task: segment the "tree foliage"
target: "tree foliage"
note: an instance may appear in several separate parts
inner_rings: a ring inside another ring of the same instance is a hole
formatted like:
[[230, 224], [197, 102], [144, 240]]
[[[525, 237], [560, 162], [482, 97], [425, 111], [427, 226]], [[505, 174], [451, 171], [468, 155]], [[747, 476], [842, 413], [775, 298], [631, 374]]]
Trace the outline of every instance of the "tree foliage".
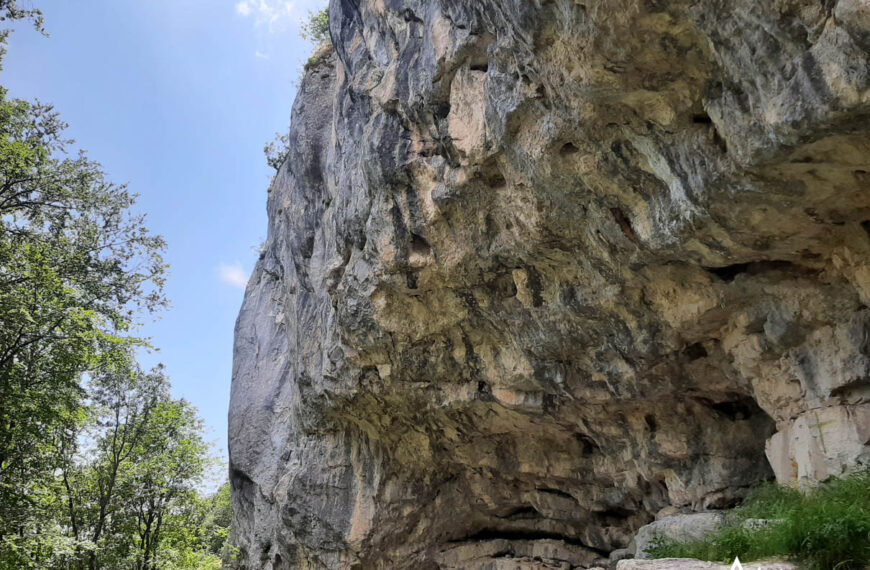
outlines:
[[9, 98], [5, 89], [0, 87], [0, 535], [9, 531], [33, 507], [34, 487], [57, 467], [61, 449], [72, 447], [82, 417], [83, 392], [80, 381], [83, 373], [114, 365], [125, 359], [129, 347], [143, 342], [129, 334], [139, 314], [160, 308], [166, 302], [162, 292], [165, 266], [162, 259], [163, 239], [148, 232], [143, 217], [130, 213], [135, 198], [123, 187], [108, 182], [99, 165], [82, 154], [66, 155], [69, 142], [63, 138], [64, 125], [50, 106]]
[[[36, 30], [41, 33], [45, 34], [43, 13], [38, 9], [32, 8], [23, 8], [18, 4], [18, 0], [0, 0], [0, 22], [5, 23], [21, 20], [30, 20]], [[0, 30], [0, 61], [6, 52], [6, 45], [11, 29], [5, 28]]]
[[71, 459], [63, 474], [69, 525], [75, 540], [89, 544], [70, 560], [82, 568], [133, 568], [146, 570], [158, 567], [159, 548], [164, 537], [177, 531], [178, 513], [182, 513], [198, 498], [196, 487], [201, 480], [208, 463], [208, 449], [201, 436], [202, 426], [193, 408], [185, 400], [173, 400], [169, 393], [169, 382], [160, 367], [146, 374], [134, 367], [122, 367], [94, 378], [90, 386], [92, 419], [89, 423], [88, 439], [95, 444]]
[[267, 164], [276, 171], [280, 169], [287, 157], [289, 152], [289, 133], [285, 134], [276, 133], [273, 140], [265, 145], [263, 150], [266, 157]]
[[[64, 135], [66, 126], [50, 105], [13, 98], [0, 86], [0, 568], [169, 570], [219, 568], [228, 533], [228, 496], [224, 490], [211, 498], [201, 495], [202, 476], [213, 463], [202, 435], [203, 425], [190, 403], [170, 396], [169, 381], [161, 367], [145, 373], [136, 365], [135, 350], [147, 344], [134, 333], [143, 318], [165, 306], [163, 239], [148, 232], [145, 217], [134, 213], [135, 195], [108, 180], [100, 165], [74, 149]], [[42, 12], [12, 0], [0, 0], [0, 22], [26, 20], [44, 34]], [[0, 30], [0, 58], [10, 31]]]
[[327, 7], [317, 11], [309, 11], [307, 20], [301, 24], [300, 34], [302, 38], [311, 41], [316, 46], [320, 46], [331, 41], [329, 29], [329, 11]]
[[17, 0], [0, 0], [0, 22], [22, 20], [31, 20], [36, 29], [41, 32], [44, 32], [44, 19], [41, 10], [34, 8], [24, 8], [19, 5]]
[[189, 402], [171, 397], [168, 379], [160, 367], [145, 374], [129, 359], [91, 377], [87, 384], [86, 421], [76, 444], [68, 448], [45, 491], [50, 503], [42, 516], [31, 520], [37, 523], [0, 538], [0, 568], [31, 568], [92, 570], [101, 568], [144, 570], [218, 567], [229, 525], [224, 504], [215, 498], [203, 498], [198, 489], [211, 462], [202, 434], [202, 422]]

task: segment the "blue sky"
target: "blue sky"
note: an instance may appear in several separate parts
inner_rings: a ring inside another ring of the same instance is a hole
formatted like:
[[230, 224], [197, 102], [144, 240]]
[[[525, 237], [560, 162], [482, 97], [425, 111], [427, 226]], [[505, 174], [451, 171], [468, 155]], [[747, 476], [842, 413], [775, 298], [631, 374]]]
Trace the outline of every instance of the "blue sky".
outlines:
[[312, 47], [298, 36], [299, 25], [309, 10], [325, 6], [325, 0], [42, 0], [32, 3], [44, 11], [48, 39], [19, 24], [12, 36], [0, 80], [12, 96], [52, 103], [70, 125], [68, 133], [95, 160], [101, 162], [113, 181], [127, 184], [140, 196], [136, 210], [148, 214], [148, 227], [168, 240], [167, 260], [171, 266], [167, 292], [173, 305], [142, 331], [161, 351], [143, 358], [143, 364], [166, 363], [176, 393], [197, 405], [220, 454], [225, 456], [227, 412], [231, 371], [233, 328], [247, 278], [256, 258], [256, 247], [266, 235], [265, 199], [270, 173], [262, 152], [262, 145], [287, 126], [299, 72]]

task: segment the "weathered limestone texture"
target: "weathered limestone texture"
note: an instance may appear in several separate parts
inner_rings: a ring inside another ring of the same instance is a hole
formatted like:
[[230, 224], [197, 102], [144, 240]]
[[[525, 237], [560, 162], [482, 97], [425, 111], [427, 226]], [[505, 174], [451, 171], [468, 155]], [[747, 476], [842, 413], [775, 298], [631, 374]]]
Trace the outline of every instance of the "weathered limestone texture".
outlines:
[[634, 558], [641, 559], [653, 558], [648, 553], [658, 539], [667, 539], [679, 542], [686, 542], [703, 538], [719, 529], [724, 524], [724, 517], [721, 513], [707, 512], [668, 516], [645, 525], [639, 529], [630, 548], [634, 549]]
[[237, 325], [230, 419], [230, 460], [240, 565], [250, 569], [585, 568], [599, 566], [657, 514], [728, 508], [760, 479], [809, 484], [867, 462], [870, 425], [870, 5], [864, 0], [331, 0], [330, 23], [334, 51], [322, 52], [309, 67], [293, 108], [290, 153], [268, 192], [268, 240], [248, 286]]

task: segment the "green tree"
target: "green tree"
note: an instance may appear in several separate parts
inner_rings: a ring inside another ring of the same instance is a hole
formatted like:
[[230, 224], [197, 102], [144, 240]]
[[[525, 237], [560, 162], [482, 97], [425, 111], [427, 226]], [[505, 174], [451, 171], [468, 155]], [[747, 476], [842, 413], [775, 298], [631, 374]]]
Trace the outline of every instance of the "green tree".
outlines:
[[199, 527], [202, 521], [198, 486], [209, 464], [208, 447], [202, 437], [202, 423], [193, 407], [184, 400], [173, 399], [169, 392], [169, 381], [160, 367], [146, 374], [130, 364], [93, 378], [89, 384], [92, 416], [84, 440], [91, 443], [69, 460], [61, 476], [67, 508], [65, 525], [79, 550], [66, 561], [74, 568], [125, 568], [149, 570], [164, 566], [163, 562], [179, 558], [179, 552], [203, 550]]
[[[23, 8], [19, 6], [17, 0], [0, 0], [0, 22], [4, 23], [4, 26], [10, 22], [21, 20], [30, 20], [36, 30], [45, 35], [43, 14], [39, 9], [31, 8]], [[11, 32], [10, 28], [0, 29], [0, 61], [6, 52], [6, 43]]]
[[[43, 32], [44, 21], [42, 12], [38, 9], [32, 8], [23, 8], [18, 4], [18, 0], [0, 0], [0, 22], [4, 22], [20, 20], [31, 20], [37, 30]], [[8, 30], [4, 30], [3, 33], [8, 34]], [[4, 38], [7, 36], [0, 36]]]
[[[136, 534], [138, 538], [138, 551], [136, 557], [136, 569], [147, 570], [157, 568], [159, 551], [164, 538], [173, 536], [187, 538], [188, 517], [182, 515], [186, 507], [193, 507], [198, 497], [196, 486], [200, 481], [208, 463], [207, 453], [208, 449], [201, 436], [202, 424], [195, 411], [185, 400], [163, 402], [155, 411], [155, 417], [147, 436], [146, 443], [142, 448], [142, 456], [130, 474], [129, 480], [132, 484], [127, 495], [127, 510], [136, 514]], [[176, 541], [190, 547], [196, 547], [196, 541]]]
[[310, 41], [317, 46], [322, 45], [331, 41], [329, 29], [329, 24], [328, 7], [317, 11], [309, 11], [307, 20], [301, 24], [300, 34], [302, 38]]
[[289, 133], [285, 134], [276, 133], [273, 140], [265, 145], [263, 150], [266, 157], [267, 164], [276, 171], [280, 169], [286, 158], [289, 152]]
[[[148, 232], [144, 217], [132, 213], [135, 196], [107, 179], [100, 166], [81, 152], [73, 152], [63, 134], [66, 127], [51, 106], [12, 98], [0, 86], [0, 568], [178, 570], [218, 569], [230, 522], [228, 492], [204, 498], [198, 490], [206, 467], [212, 463], [202, 436], [202, 423], [189, 403], [171, 398], [168, 380], [161, 367], [145, 374], [131, 355], [146, 343], [133, 334], [140, 318], [164, 306], [163, 239]], [[0, 0], [0, 60], [5, 52], [9, 22], [25, 20], [44, 34], [42, 12], [13, 0]]]
[[232, 515], [230, 502], [229, 483], [225, 482], [214, 494], [206, 496], [200, 494], [185, 503], [185, 508], [176, 508], [170, 516], [170, 523], [161, 543], [159, 555], [160, 562], [169, 568], [180, 569], [194, 568], [200, 570], [220, 568], [222, 559], [229, 561], [232, 557], [232, 549], [228, 542], [228, 536]]
[[9, 98], [6, 89], [0, 87], [0, 545], [9, 533], [20, 533], [29, 516], [39, 507], [42, 493], [67, 450], [74, 448], [78, 428], [84, 420], [82, 374], [125, 360], [130, 346], [143, 343], [130, 334], [138, 315], [158, 309], [166, 303], [162, 291], [165, 267], [162, 259], [163, 239], [148, 232], [144, 218], [130, 212], [136, 198], [123, 187], [107, 181], [101, 168], [82, 153], [69, 157], [63, 133], [66, 126], [50, 106]]
[[207, 498], [206, 503], [205, 515], [201, 526], [204, 534], [204, 541], [210, 554], [223, 555], [232, 520], [232, 513], [230, 489], [230, 482], [225, 482], [212, 496]]

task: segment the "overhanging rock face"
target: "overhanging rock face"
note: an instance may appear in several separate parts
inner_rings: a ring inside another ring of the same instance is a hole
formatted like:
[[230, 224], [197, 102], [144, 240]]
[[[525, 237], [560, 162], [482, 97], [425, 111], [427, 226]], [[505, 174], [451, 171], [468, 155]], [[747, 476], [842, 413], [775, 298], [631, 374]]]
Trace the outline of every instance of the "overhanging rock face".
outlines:
[[597, 565], [663, 509], [703, 510], [730, 506], [759, 478], [808, 484], [862, 464], [870, 454], [870, 308], [870, 7], [862, 0], [691, 0], [514, 0], [332, 0], [330, 14], [334, 52], [321, 52], [310, 65], [293, 108], [290, 154], [269, 190], [269, 238], [248, 287], [237, 326], [230, 420], [231, 477], [240, 563], [247, 568], [583, 568]]

